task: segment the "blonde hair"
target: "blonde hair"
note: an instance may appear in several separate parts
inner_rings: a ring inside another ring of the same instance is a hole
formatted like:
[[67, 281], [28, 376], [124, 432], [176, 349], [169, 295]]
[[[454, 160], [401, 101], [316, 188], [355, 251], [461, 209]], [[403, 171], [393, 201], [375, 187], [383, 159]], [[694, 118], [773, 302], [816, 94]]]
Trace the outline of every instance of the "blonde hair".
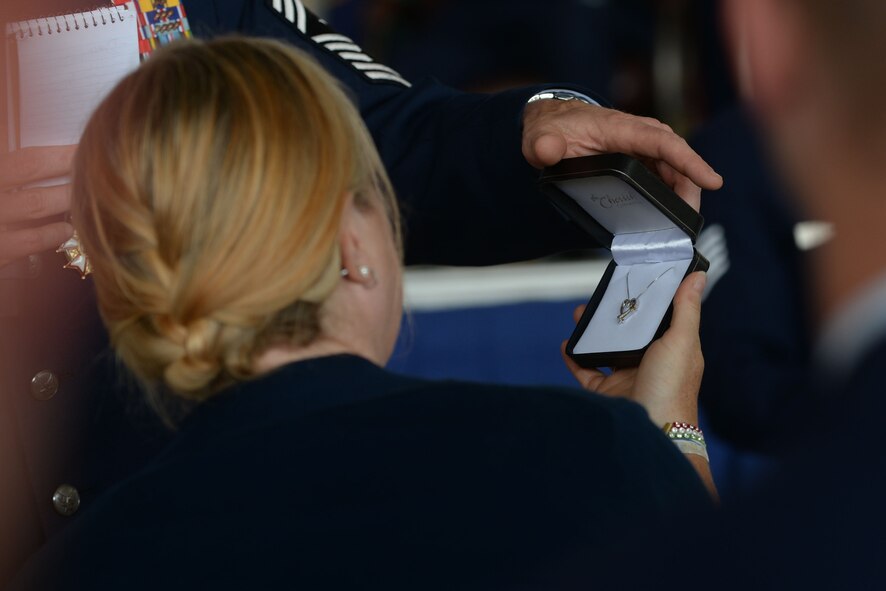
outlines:
[[198, 403], [232, 382], [253, 377], [253, 358], [269, 345], [281, 342], [304, 346], [319, 335], [321, 306], [340, 280], [339, 225], [348, 193], [353, 193], [359, 206], [380, 206], [389, 216], [399, 245], [398, 215], [390, 184], [371, 139], [353, 105], [331, 77], [302, 52], [275, 41], [227, 37], [209, 42], [187, 41], [160, 50], [120, 84], [98, 108], [84, 132], [75, 162], [72, 217], [93, 266], [99, 308], [118, 355], [159, 403], [156, 386], [164, 385], [186, 400]]

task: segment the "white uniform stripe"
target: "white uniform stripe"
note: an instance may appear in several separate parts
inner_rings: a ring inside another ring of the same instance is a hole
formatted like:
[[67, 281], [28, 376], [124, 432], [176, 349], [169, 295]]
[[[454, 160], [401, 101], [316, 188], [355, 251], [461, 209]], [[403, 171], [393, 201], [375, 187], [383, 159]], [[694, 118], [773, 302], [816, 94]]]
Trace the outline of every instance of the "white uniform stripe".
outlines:
[[697, 242], [697, 246], [701, 251], [706, 252], [714, 251], [719, 248], [726, 248], [726, 242], [725, 237], [721, 234], [703, 234]]
[[282, 14], [283, 12], [283, 5], [282, 0], [273, 0], [273, 9]]
[[704, 245], [704, 249], [699, 248], [699, 250], [704, 256], [710, 260], [719, 257], [728, 258], [728, 252], [725, 243], [718, 243], [713, 245]]
[[728, 258], [723, 257], [718, 257], [713, 259], [709, 259], [710, 269], [711, 272], [718, 271], [722, 268], [728, 268], [730, 263]]
[[710, 269], [708, 271], [708, 275], [710, 283], [716, 283], [720, 279], [727, 273], [730, 268], [730, 264], [726, 261], [724, 262], [719, 262], [715, 265], [711, 265]]
[[367, 55], [363, 53], [355, 52], [339, 52], [340, 56], [345, 59], [351, 61], [371, 62], [374, 60]]
[[384, 72], [367, 71], [365, 72], [366, 76], [372, 79], [379, 80], [388, 80], [396, 82], [408, 87], [412, 86], [410, 83], [401, 77]]
[[722, 226], [716, 224], [708, 227], [699, 236], [696, 247], [706, 258], [711, 259], [716, 257], [722, 254], [724, 257], [728, 258], [728, 247], [725, 232]]
[[362, 52], [361, 47], [353, 43], [337, 42], [325, 43], [326, 48], [332, 51], [349, 51]]
[[296, 25], [299, 31], [306, 34], [306, 15], [305, 8], [301, 0], [294, 0], [297, 13], [297, 18]]
[[329, 42], [340, 41], [342, 42], [353, 43], [353, 40], [346, 36], [339, 34], [329, 33], [314, 36], [312, 39], [315, 43], [321, 44], [325, 44]]
[[716, 259], [729, 259], [728, 251], [725, 249], [725, 245], [721, 246], [717, 245], [714, 249], [707, 249], [703, 252], [700, 248], [699, 251], [706, 258], [710, 261]]
[[400, 76], [399, 72], [387, 66], [381, 64], [375, 63], [370, 63], [356, 62], [352, 64], [355, 68], [364, 71], [382, 71], [387, 72], [393, 75]]
[[293, 23], [295, 22], [295, 11], [294, 0], [284, 0], [284, 17], [289, 21]]
[[714, 288], [714, 287], [725, 275], [729, 270], [728, 262], [725, 266], [711, 267], [707, 273], [707, 281], [705, 289], [702, 295], [702, 301], [706, 300]]

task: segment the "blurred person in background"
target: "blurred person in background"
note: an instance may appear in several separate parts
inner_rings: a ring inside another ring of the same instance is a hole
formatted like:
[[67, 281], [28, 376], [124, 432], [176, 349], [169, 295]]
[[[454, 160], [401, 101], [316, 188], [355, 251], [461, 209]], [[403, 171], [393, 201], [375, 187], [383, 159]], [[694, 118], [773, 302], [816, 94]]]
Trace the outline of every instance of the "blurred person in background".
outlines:
[[141, 470], [114, 486], [30, 563], [15, 588], [113, 589], [379, 586], [416, 588], [495, 587], [530, 583], [534, 572], [580, 549], [595, 553], [600, 567], [631, 544], [617, 533], [630, 524], [661, 532], [689, 510], [710, 507], [713, 484], [703, 455], [669, 441], [660, 428], [668, 422], [697, 422], [697, 392], [703, 366], [697, 328], [704, 274], [690, 274], [677, 293], [672, 328], [650, 348], [638, 369], [604, 375], [582, 369], [582, 378], [608, 396], [561, 388], [519, 388], [404, 378], [383, 370], [398, 333], [402, 310], [399, 216], [393, 191], [359, 114], [330, 76], [305, 55], [277, 42], [224, 38], [209, 43], [183, 42], [162, 50], [119, 85], [95, 112], [84, 134], [74, 164], [73, 219], [93, 264], [98, 304], [117, 354], [142, 384], [155, 409], [179, 427], [170, 444]]
[[[351, 89], [382, 158], [388, 166], [405, 218], [405, 254], [409, 263], [488, 264], [529, 258], [587, 244], [587, 237], [562, 219], [535, 190], [536, 167], [570, 156], [620, 150], [651, 159], [665, 179], [686, 199], [698, 206], [698, 186], [717, 187], [721, 179], [677, 136], [662, 124], [583, 102], [590, 92], [542, 84], [488, 95], [460, 93], [429, 79], [411, 82], [374, 60], [346, 38], [332, 30], [297, 1], [190, 0], [186, 3], [191, 27], [198, 37], [236, 31], [283, 39], [308, 51]], [[47, 539], [59, 532], [105, 489], [151, 459], [169, 438], [169, 432], [137, 403], [119, 375], [98, 315], [91, 278], [81, 281], [76, 272], [62, 269], [64, 257], [54, 252], [72, 230], [66, 216], [70, 201], [69, 187], [31, 188], [30, 182], [69, 174], [74, 147], [29, 148], [0, 156], [0, 323], [0, 380], [0, 455], [0, 523], [0, 580]], [[83, 10], [77, 0], [39, 0], [2, 5], [4, 21]], [[565, 92], [526, 104], [529, 99], [559, 87]]]
[[[716, 526], [693, 532], [693, 553], [663, 551], [659, 540], [638, 541], [637, 551], [651, 560], [646, 571], [619, 582], [639, 588], [658, 588], [663, 575], [689, 566], [700, 579], [714, 581], [717, 589], [883, 589], [886, 585], [882, 556], [886, 556], [886, 454], [882, 422], [886, 409], [886, 256], [882, 227], [886, 222], [886, 38], [886, 4], [876, 0], [835, 3], [824, 0], [726, 0], [731, 51], [742, 92], [760, 122], [775, 167], [804, 215], [833, 224], [833, 237], [813, 253], [810, 270], [811, 284], [803, 295], [813, 317], [809, 332], [814, 335], [806, 383], [792, 395], [809, 397], [784, 428], [789, 447], [781, 456], [780, 468], [753, 495], [725, 504]], [[801, 303], [773, 297], [772, 306], [793, 306]], [[585, 572], [574, 580], [600, 580]]]

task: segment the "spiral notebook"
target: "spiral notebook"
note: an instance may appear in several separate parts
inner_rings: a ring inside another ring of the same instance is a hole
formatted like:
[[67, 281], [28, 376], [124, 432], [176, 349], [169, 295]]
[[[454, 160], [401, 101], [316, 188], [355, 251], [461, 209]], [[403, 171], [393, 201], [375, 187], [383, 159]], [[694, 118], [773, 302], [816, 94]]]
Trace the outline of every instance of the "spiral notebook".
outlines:
[[9, 147], [15, 149], [36, 146], [76, 144], [91, 114], [101, 101], [120, 80], [140, 64], [138, 17], [133, 2], [121, 5], [58, 16], [34, 19], [8, 24], [6, 31], [7, 52]]

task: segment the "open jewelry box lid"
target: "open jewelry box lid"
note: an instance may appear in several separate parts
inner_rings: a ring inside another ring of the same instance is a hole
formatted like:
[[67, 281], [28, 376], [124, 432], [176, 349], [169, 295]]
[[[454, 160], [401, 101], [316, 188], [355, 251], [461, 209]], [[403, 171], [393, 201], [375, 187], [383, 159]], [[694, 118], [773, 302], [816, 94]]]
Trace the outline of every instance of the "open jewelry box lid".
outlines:
[[[693, 247], [704, 221], [698, 213], [638, 160], [623, 154], [605, 154], [564, 160], [542, 172], [539, 182], [540, 188], [562, 212], [612, 253], [613, 258], [567, 344], [567, 354], [584, 367], [637, 365], [651, 343], [662, 335], [670, 323], [673, 296], [683, 277], [694, 271], [707, 269], [707, 262]], [[620, 305], [632, 299], [638, 306], [629, 314], [630, 320], [619, 319]]]
[[614, 235], [673, 229], [680, 230], [694, 244], [703, 224], [703, 218], [639, 161], [624, 154], [613, 153], [566, 159], [554, 166], [544, 169], [539, 181], [540, 188], [561, 211], [605, 247], [611, 249]]

